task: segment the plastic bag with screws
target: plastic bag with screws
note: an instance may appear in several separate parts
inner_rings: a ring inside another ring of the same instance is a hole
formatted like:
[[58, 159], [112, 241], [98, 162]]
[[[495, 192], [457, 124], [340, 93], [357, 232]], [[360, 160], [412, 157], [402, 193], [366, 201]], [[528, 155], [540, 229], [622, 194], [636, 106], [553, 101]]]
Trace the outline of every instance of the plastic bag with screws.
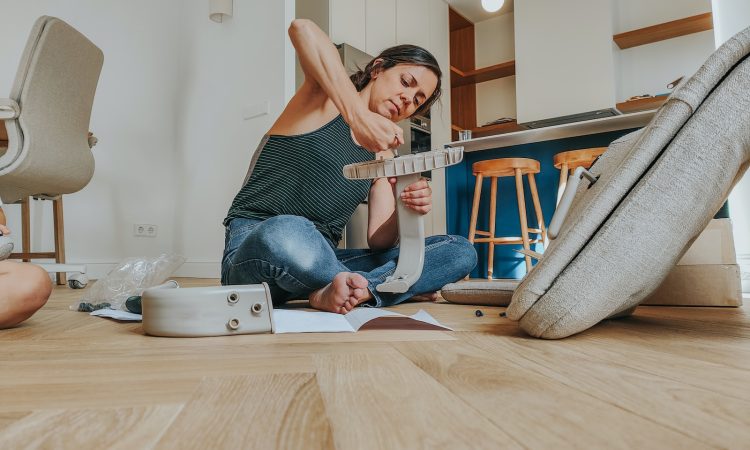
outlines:
[[146, 289], [163, 283], [185, 262], [185, 258], [179, 255], [169, 254], [163, 254], [158, 257], [144, 258], [128, 258], [120, 263], [104, 277], [94, 282], [90, 288], [85, 291], [80, 301], [70, 306], [71, 310], [90, 312], [94, 310], [106, 308], [125, 310], [124, 303], [130, 296], [139, 296]]

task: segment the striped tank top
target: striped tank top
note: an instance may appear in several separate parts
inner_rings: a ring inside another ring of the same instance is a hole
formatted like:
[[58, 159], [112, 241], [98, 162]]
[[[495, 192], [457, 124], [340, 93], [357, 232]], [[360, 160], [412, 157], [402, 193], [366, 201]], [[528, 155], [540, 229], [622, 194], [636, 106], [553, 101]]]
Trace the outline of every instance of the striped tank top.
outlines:
[[225, 227], [234, 218], [243, 218], [263, 220], [279, 215], [297, 215], [309, 219], [322, 234], [336, 245], [341, 238], [343, 229], [358, 205], [367, 198], [371, 180], [348, 180], [341, 174], [344, 165], [374, 160], [374, 154], [355, 144], [348, 125], [340, 114], [330, 122], [315, 131], [293, 136], [265, 135], [253, 157], [242, 188], [234, 199], [224, 222]]

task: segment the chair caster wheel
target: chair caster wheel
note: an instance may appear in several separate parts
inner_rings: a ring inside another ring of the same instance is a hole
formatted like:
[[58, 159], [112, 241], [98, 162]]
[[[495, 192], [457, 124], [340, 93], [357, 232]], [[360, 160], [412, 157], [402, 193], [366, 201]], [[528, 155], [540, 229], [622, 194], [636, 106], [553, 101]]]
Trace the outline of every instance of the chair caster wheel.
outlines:
[[76, 274], [68, 276], [68, 286], [72, 289], [83, 289], [87, 286], [88, 282], [88, 277], [84, 274]]

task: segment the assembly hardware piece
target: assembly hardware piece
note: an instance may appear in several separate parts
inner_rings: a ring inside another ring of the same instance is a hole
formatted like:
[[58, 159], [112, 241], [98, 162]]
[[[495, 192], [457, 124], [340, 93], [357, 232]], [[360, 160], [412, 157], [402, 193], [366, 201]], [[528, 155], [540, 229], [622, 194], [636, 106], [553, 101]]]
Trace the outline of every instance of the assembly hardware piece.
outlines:
[[[444, 149], [401, 156], [385, 160], [380, 160], [348, 165], [343, 168], [343, 175], [349, 179], [372, 179], [384, 177], [397, 177], [396, 192], [399, 197], [406, 187], [419, 180], [421, 172], [430, 170], [439, 169], [459, 163], [463, 157], [463, 147], [448, 147]], [[399, 237], [400, 249], [397, 267], [393, 275], [388, 277], [385, 282], [375, 287], [378, 292], [401, 293], [406, 292], [421, 276], [424, 263], [424, 223], [422, 215], [404, 206], [402, 202], [397, 202], [397, 213], [399, 225]]]
[[270, 292], [267, 283], [251, 285], [219, 286], [194, 288], [179, 288], [176, 282], [170, 281], [162, 285], [147, 289], [142, 293], [143, 329], [148, 335], [171, 337], [193, 337], [267, 333], [273, 333], [272, 313], [273, 309]]

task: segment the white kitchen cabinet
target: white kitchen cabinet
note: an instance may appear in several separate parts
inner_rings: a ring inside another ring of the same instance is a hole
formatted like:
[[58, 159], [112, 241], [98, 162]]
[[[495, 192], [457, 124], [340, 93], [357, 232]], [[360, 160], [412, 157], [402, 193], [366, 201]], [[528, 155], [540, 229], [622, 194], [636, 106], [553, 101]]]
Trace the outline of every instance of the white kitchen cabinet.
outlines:
[[369, 54], [375, 56], [380, 53], [383, 49], [396, 45], [396, 18], [397, 11], [396, 4], [396, 0], [366, 0], [365, 43], [365, 51]]
[[567, 2], [548, 1], [515, 3], [515, 41], [517, 122], [521, 123], [611, 108], [615, 106], [615, 76], [612, 38], [613, 32], [611, 3], [598, 0], [572, 0]]
[[330, 0], [329, 7], [330, 28], [329, 35], [332, 41], [337, 44], [342, 43], [346, 43], [361, 50], [366, 48], [366, 0]]
[[396, 33], [397, 42], [400, 44], [414, 44], [429, 49], [430, 47], [430, 14], [431, 8], [436, 6], [436, 2], [441, 0], [397, 0]]

